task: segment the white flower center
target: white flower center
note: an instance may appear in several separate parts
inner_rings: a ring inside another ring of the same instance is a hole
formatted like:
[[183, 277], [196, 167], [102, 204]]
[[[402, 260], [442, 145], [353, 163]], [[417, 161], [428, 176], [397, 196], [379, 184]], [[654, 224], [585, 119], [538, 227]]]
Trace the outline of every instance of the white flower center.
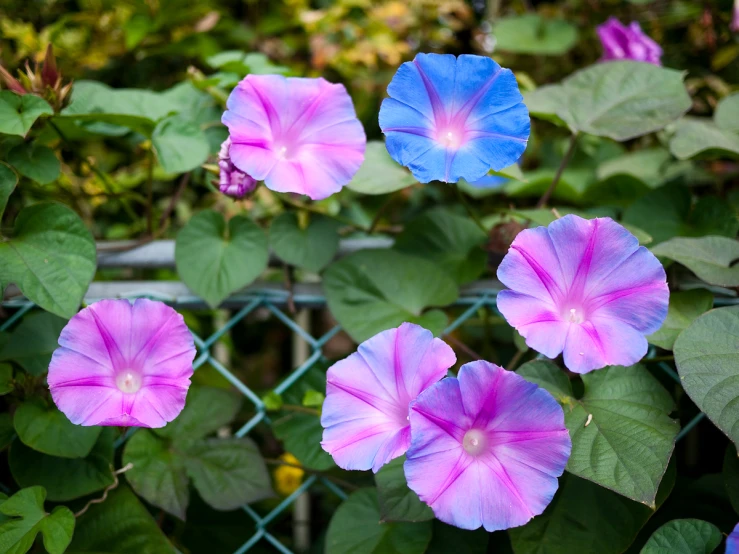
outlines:
[[116, 378], [116, 385], [123, 393], [133, 394], [140, 390], [142, 384], [142, 380], [140, 375], [132, 370], [126, 369], [118, 374]]
[[574, 308], [570, 308], [566, 315], [567, 321], [573, 323], [580, 324], [584, 322], [585, 318], [583, 310]]
[[482, 431], [475, 429], [471, 429], [465, 433], [463, 440], [463, 447], [466, 452], [472, 456], [476, 456], [480, 454], [484, 451], [487, 444], [487, 440], [484, 433]]

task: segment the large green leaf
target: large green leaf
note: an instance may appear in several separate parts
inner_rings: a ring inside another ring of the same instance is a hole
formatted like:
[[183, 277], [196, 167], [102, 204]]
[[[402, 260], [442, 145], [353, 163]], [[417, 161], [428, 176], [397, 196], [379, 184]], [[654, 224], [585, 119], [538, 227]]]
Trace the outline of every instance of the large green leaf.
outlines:
[[176, 550], [169, 542], [150, 513], [126, 485], [122, 485], [110, 492], [105, 502], [91, 506], [87, 512], [78, 519], [73, 541], [67, 554], [175, 554]]
[[159, 437], [149, 430], [141, 429], [126, 442], [122, 460], [123, 465], [133, 463], [133, 468], [126, 472], [126, 479], [136, 493], [152, 504], [176, 516], [184, 521], [189, 501], [189, 480], [185, 469], [183, 453], [174, 452], [169, 441]]
[[0, 162], [0, 219], [2, 218], [9, 198], [18, 182], [18, 176], [9, 165], [3, 162]]
[[28, 298], [46, 310], [63, 317], [70, 318], [75, 314], [93, 276], [96, 268], [96, 252], [94, 240], [78, 215], [62, 204], [42, 203], [25, 208], [16, 219], [13, 239], [0, 243], [0, 284], [14, 282]]
[[461, 284], [475, 280], [483, 273], [487, 259], [487, 252], [482, 248], [488, 236], [469, 218], [458, 215], [446, 208], [433, 208], [407, 224], [395, 241], [394, 248], [410, 255], [417, 255], [428, 259], [444, 269], [456, 281]]
[[81, 458], [87, 456], [98, 439], [102, 428], [97, 426], [88, 427], [76, 425], [70, 422], [68, 418], [55, 407], [40, 398], [31, 398], [19, 405], [14, 413], [14, 425], [20, 439], [24, 444], [39, 452], [54, 456], [69, 458]]
[[306, 467], [317, 470], [322, 471], [335, 467], [332, 457], [320, 446], [323, 430], [320, 421], [321, 416], [296, 412], [285, 412], [284, 416], [274, 420], [272, 424], [272, 430], [277, 438], [281, 440], [286, 451], [292, 454]]
[[432, 509], [420, 500], [417, 494], [408, 487], [404, 472], [403, 465], [406, 458], [402, 456], [393, 460], [382, 467], [375, 475], [381, 520], [385, 522], [390, 521], [407, 521], [411, 522], [432, 520], [434, 516]]
[[723, 98], [716, 107], [714, 114], [714, 120], [719, 128], [739, 133], [739, 93], [734, 93]]
[[219, 510], [232, 510], [244, 505], [274, 496], [267, 468], [256, 444], [250, 438], [231, 438], [229, 439], [206, 439], [194, 445], [186, 451], [185, 462], [187, 471], [201, 497], [212, 507]]
[[422, 554], [426, 549], [432, 537], [432, 525], [430, 521], [413, 523], [405, 522], [381, 522], [376, 489], [368, 488], [354, 492], [335, 512], [328, 527], [325, 550], [325, 554]]
[[[633, 542], [641, 528], [654, 512], [648, 507], [637, 503], [584, 479], [566, 473], [560, 480], [560, 486], [554, 498], [542, 515], [536, 517], [523, 527], [508, 530], [514, 552], [529, 554], [567, 554], [580, 553], [621, 554]], [[674, 470], [663, 481], [657, 503], [661, 504], [668, 495], [674, 483]]]
[[393, 250], [362, 250], [331, 264], [324, 273], [323, 286], [331, 312], [349, 335], [357, 342], [361, 342], [382, 331], [408, 321], [424, 326], [436, 334], [442, 331], [447, 322], [446, 314], [438, 310], [424, 311], [428, 306], [445, 306], [457, 300], [459, 290], [453, 280], [438, 266], [422, 258], [406, 255]]
[[371, 195], [386, 194], [406, 187], [416, 182], [412, 175], [390, 157], [383, 141], [371, 141], [367, 143], [364, 162], [352, 180], [347, 186], [354, 191]]
[[[550, 86], [533, 97], [532, 115], [542, 115], [546, 118], [564, 120], [573, 132], [581, 132], [623, 141], [659, 130], [682, 116], [691, 106], [691, 100], [684, 86], [682, 72], [636, 61], [615, 61], [607, 63], [599, 63], [576, 72], [564, 80], [561, 85]], [[532, 103], [531, 96], [526, 99]]]
[[671, 259], [687, 267], [701, 279], [710, 284], [728, 287], [739, 286], [739, 264], [734, 263], [739, 257], [739, 244], [738, 240], [717, 236], [708, 236], [700, 238], [685, 238], [679, 237], [673, 238], [652, 248], [652, 252], [658, 256]]
[[271, 224], [269, 232], [270, 245], [278, 257], [288, 264], [303, 268], [316, 273], [325, 267], [334, 258], [339, 247], [339, 238], [338, 231], [341, 224], [328, 217], [316, 214], [310, 214], [310, 219], [307, 226], [303, 230], [299, 223], [297, 214], [290, 212], [285, 212], [274, 219]]
[[19, 441], [15, 441], [11, 446], [9, 454], [9, 465], [14, 478], [21, 486], [41, 485], [47, 490], [49, 500], [58, 501], [66, 501], [82, 497], [105, 488], [113, 483], [112, 469], [115, 433], [114, 429], [106, 429], [100, 436], [92, 450], [86, 457], [73, 459], [52, 456], [32, 450]]
[[49, 554], [60, 554], [64, 553], [71, 541], [75, 526], [75, 518], [73, 514], [67, 507], [59, 506], [53, 509], [51, 513], [47, 513], [44, 508], [44, 501], [46, 497], [46, 491], [41, 487], [32, 487], [21, 490], [0, 504], [0, 514], [8, 517], [0, 525], [0, 551], [4, 554], [24, 554], [31, 549], [38, 533], [42, 534], [44, 547]]
[[680, 160], [689, 159], [699, 155], [703, 158], [728, 157], [733, 158], [739, 157], [739, 134], [731, 130], [723, 129], [711, 120], [695, 118], [684, 118], [675, 124], [674, 131], [669, 144], [672, 154]]
[[230, 294], [251, 283], [266, 269], [268, 261], [267, 237], [262, 229], [246, 216], [238, 215], [231, 218], [227, 225], [222, 215], [214, 211], [206, 210], [195, 215], [179, 233], [176, 240], [175, 260], [178, 272], [184, 283], [214, 308]]
[[174, 115], [161, 120], [156, 126], [152, 135], [152, 143], [162, 168], [168, 173], [185, 173], [198, 167], [206, 161], [210, 148], [207, 137], [196, 123], [187, 120], [184, 116]]
[[25, 317], [14, 331], [10, 334], [10, 339], [0, 351], [0, 360], [11, 360], [16, 362], [26, 371], [35, 376], [41, 376], [47, 372], [53, 351], [58, 347], [58, 339], [62, 329], [66, 325], [67, 320], [47, 312], [40, 311]]
[[47, 184], [52, 182], [57, 179], [60, 173], [61, 167], [60, 163], [53, 150], [46, 146], [35, 143], [23, 143], [10, 150], [7, 157], [7, 161], [22, 175], [41, 184]]
[[12, 135], [25, 136], [38, 118], [43, 115], [52, 115], [53, 111], [50, 105], [44, 99], [32, 94], [19, 95], [13, 92], [6, 90], [0, 92], [0, 133]]
[[535, 13], [529, 13], [521, 15], [504, 17], [497, 20], [492, 31], [496, 41], [496, 50], [522, 54], [555, 55], [564, 54], [574, 46], [578, 37], [577, 27], [562, 19], [551, 19], [545, 18]]
[[675, 341], [680, 333], [685, 329], [699, 316], [713, 307], [713, 295], [710, 291], [703, 289], [694, 289], [688, 291], [672, 292], [670, 296], [668, 314], [661, 328], [647, 338], [650, 343], [671, 351]]
[[655, 531], [641, 550], [641, 554], [711, 554], [722, 540], [722, 534], [716, 526], [708, 522], [696, 519], [678, 519], [665, 524]]
[[739, 444], [739, 363], [739, 305], [711, 310], [699, 317], [684, 331], [679, 335], [674, 345], [674, 356], [683, 387], [693, 401], [735, 444]]
[[181, 443], [192, 442], [198, 440], [228, 424], [235, 418], [243, 402], [243, 396], [235, 392], [214, 387], [198, 386], [192, 386], [188, 391], [186, 406], [177, 418], [162, 428], [152, 431], [162, 437], [175, 438]]
[[548, 121], [560, 126], [567, 126], [557, 112], [563, 110], [567, 103], [566, 92], [563, 86], [556, 84], [552, 84], [539, 87], [523, 94], [524, 102], [528, 108], [531, 116]]
[[568, 471], [653, 508], [658, 488], [667, 468], [679, 428], [679, 424], [668, 416], [675, 406], [672, 397], [646, 369], [639, 365], [627, 367], [613, 366], [583, 375], [584, 395], [578, 399], [573, 396], [569, 381], [558, 367], [549, 361], [536, 360], [523, 365], [518, 371], [520, 375], [546, 389], [562, 404], [565, 412], [565, 422], [572, 440], [572, 452], [567, 465]]

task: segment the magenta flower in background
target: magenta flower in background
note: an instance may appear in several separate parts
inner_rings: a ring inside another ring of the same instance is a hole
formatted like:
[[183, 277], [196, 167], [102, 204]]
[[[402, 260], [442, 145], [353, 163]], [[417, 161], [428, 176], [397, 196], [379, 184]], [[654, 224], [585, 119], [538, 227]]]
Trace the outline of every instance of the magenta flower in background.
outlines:
[[522, 525], [543, 512], [558, 488], [558, 478], [563, 472], [571, 451], [571, 441], [564, 423], [564, 412], [551, 394], [514, 373], [484, 361], [465, 364], [459, 371], [459, 377], [444, 379], [424, 391], [410, 407], [411, 443], [404, 466], [407, 483], [443, 522], [465, 529], [476, 529], [482, 526], [490, 532]]
[[635, 21], [630, 23], [628, 27], [620, 23], [618, 19], [611, 17], [603, 24], [597, 27], [597, 32], [603, 47], [603, 55], [600, 61], [625, 60], [631, 60], [645, 62], [661, 66], [661, 57], [663, 52], [660, 46], [641, 30], [639, 23]]
[[409, 405], [421, 392], [446, 375], [447, 371], [456, 361], [456, 356], [450, 347], [427, 330], [417, 325], [405, 323], [397, 328], [384, 331], [362, 343], [357, 352], [329, 368], [327, 378], [327, 394], [322, 410], [321, 423], [324, 428], [322, 447], [331, 455], [338, 466], [345, 469], [378, 471], [382, 465], [405, 453], [410, 442]]
[[287, 78], [277, 75], [247, 75], [230, 94], [222, 121], [228, 127], [231, 139], [230, 158], [235, 167], [275, 191], [304, 194], [314, 199], [323, 199], [337, 192], [350, 181], [363, 162], [366, 140], [364, 130], [356, 115], [352, 101], [343, 85], [330, 83], [323, 79]]
[[230, 159], [229, 151], [231, 143], [230, 137], [222, 143], [218, 156], [219, 162], [219, 190], [226, 195], [238, 199], [242, 198], [256, 189], [257, 181], [234, 166]]
[[389, 98], [383, 101], [379, 116], [380, 127], [386, 136], [386, 146], [391, 156], [400, 164], [408, 167], [419, 182], [425, 183], [435, 180], [455, 182], [462, 178], [471, 183], [483, 178], [490, 169], [500, 170], [516, 162], [525, 151], [530, 131], [530, 118], [513, 73], [508, 69], [503, 69], [491, 58], [472, 55], [460, 55], [418, 54], [413, 61], [401, 65], [388, 87]]
[[739, 0], [735, 0], [733, 9], [732, 20], [730, 24], [730, 29], [735, 32], [739, 32]]
[[732, 532], [727, 536], [726, 543], [725, 554], [739, 554], [739, 523], [734, 528]]
[[99, 301], [82, 310], [69, 321], [62, 331], [49, 367], [48, 382], [52, 397], [58, 408], [75, 424], [86, 425], [161, 427], [173, 420], [183, 409], [193, 370], [192, 364], [195, 354], [193, 339], [181, 315], [164, 303], [138, 298], [133, 304], [124, 299]]
[[609, 365], [631, 365], [639, 361], [647, 352], [646, 336], [658, 330], [666, 318], [669, 296], [664, 268], [654, 255], [644, 247], [640, 247], [636, 238], [622, 226], [609, 218], [587, 220], [574, 215], [567, 215], [545, 227], [524, 230], [517, 236], [498, 269], [498, 278], [510, 289], [499, 292], [496, 305], [508, 322], [522, 334], [530, 347], [552, 359], [564, 351], [564, 363], [572, 372], [583, 373]]

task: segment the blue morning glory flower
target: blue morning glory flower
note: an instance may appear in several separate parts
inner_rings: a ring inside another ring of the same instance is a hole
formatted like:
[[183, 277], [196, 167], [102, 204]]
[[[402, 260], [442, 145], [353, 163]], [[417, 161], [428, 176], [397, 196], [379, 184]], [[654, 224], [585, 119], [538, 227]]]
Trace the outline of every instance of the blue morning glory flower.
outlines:
[[490, 169], [498, 171], [516, 162], [525, 150], [530, 132], [530, 118], [512, 71], [502, 68], [491, 58], [473, 55], [460, 55], [418, 54], [413, 61], [401, 65], [388, 87], [389, 98], [383, 101], [379, 117], [380, 127], [387, 137], [386, 146], [391, 156], [400, 164], [408, 167], [419, 182], [441, 181], [456, 182], [461, 178], [473, 183], [485, 176]]

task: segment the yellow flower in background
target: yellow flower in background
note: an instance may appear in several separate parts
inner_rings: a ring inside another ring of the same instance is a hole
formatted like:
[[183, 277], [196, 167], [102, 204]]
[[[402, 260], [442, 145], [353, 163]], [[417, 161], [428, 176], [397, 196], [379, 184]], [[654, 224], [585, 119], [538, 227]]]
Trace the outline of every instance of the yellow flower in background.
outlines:
[[299, 466], [300, 462], [290, 453], [284, 453], [279, 459], [289, 465], [280, 465], [275, 469], [274, 474], [275, 489], [281, 495], [288, 496], [294, 492], [301, 485], [304, 474], [303, 468], [293, 466]]

